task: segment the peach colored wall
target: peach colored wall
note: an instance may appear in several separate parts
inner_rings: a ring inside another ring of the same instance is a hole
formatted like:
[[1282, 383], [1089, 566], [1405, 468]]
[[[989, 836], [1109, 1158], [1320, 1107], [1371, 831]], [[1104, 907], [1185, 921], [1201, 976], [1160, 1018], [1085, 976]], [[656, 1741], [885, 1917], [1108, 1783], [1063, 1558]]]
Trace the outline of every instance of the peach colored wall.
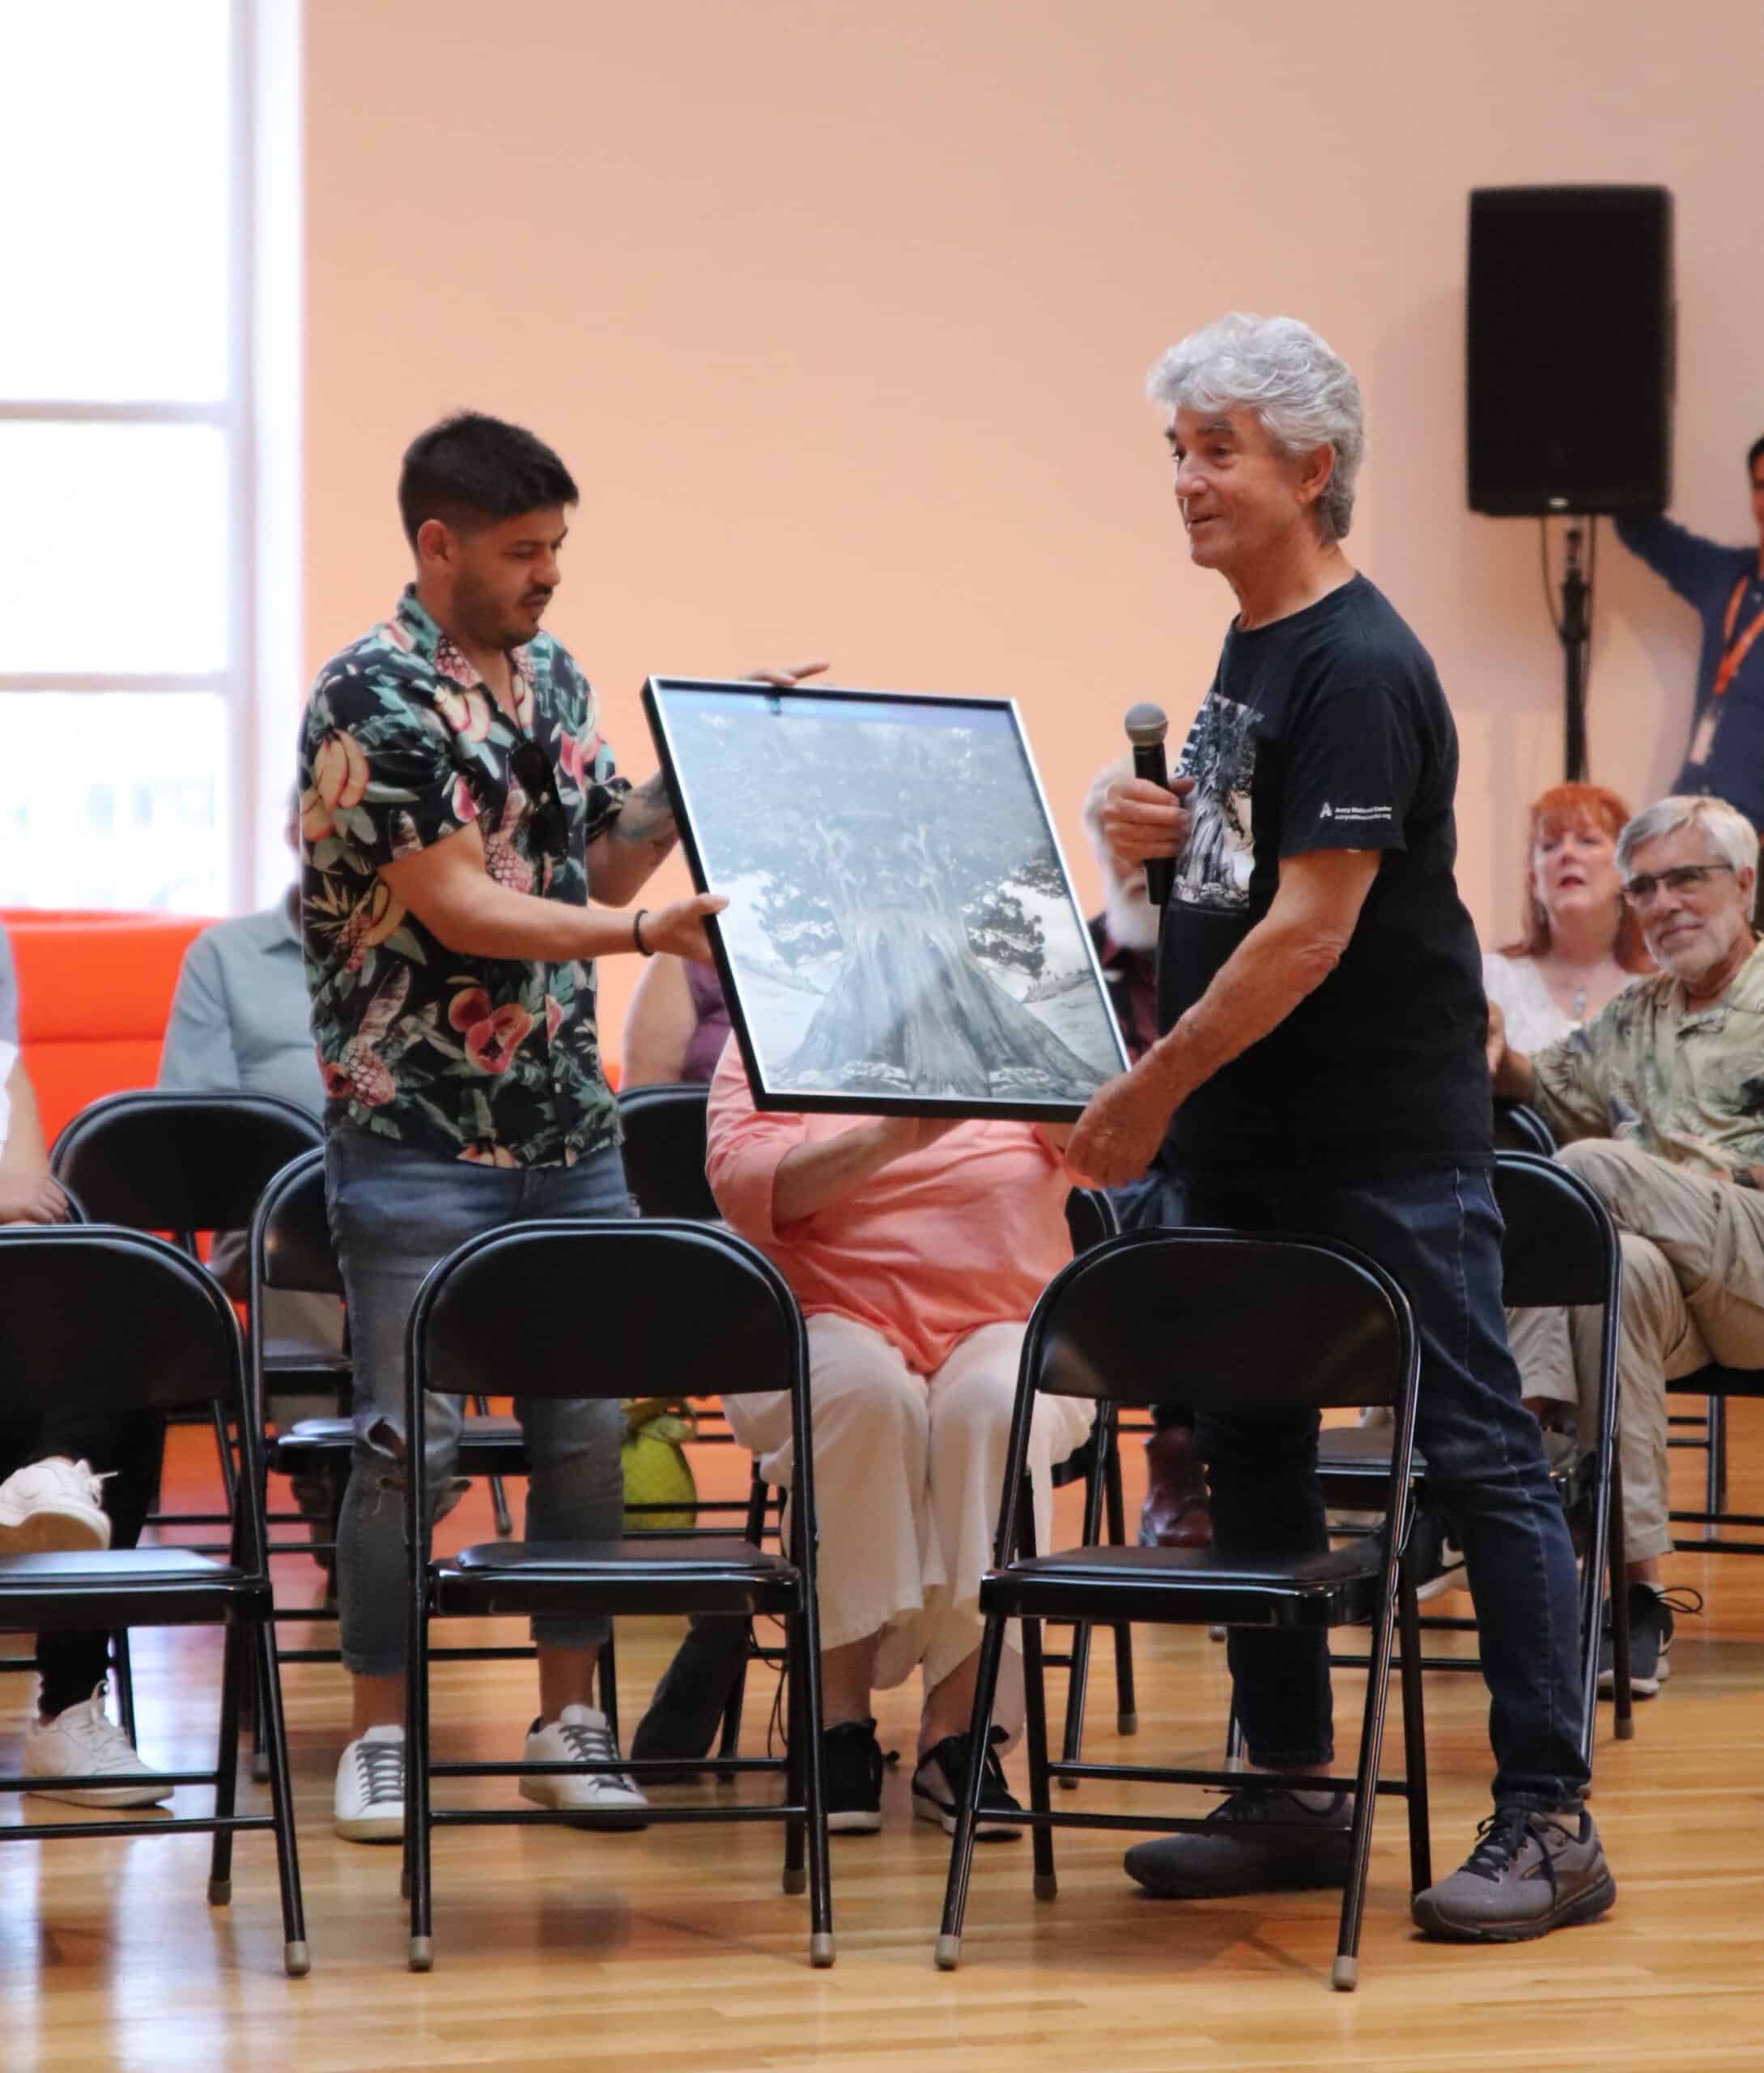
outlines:
[[[1664, 181], [1677, 195], [1681, 364], [1677, 511], [1699, 528], [1745, 537], [1742, 449], [1764, 424], [1759, 116], [1764, 42], [1756, 0], [1704, 0], [1677, 9], [1594, 0], [657, 0], [640, 9], [572, 0], [308, 0], [307, 645], [313, 665], [385, 611], [405, 572], [392, 489], [402, 443], [433, 415], [467, 403], [521, 419], [559, 446], [585, 488], [552, 625], [593, 673], [627, 769], [653, 767], [635, 694], [645, 672], [733, 674], [763, 659], [827, 654], [850, 684], [1016, 696], [1073, 853], [1082, 851], [1077, 803], [1134, 700], [1161, 700], [1180, 730], [1204, 691], [1230, 604], [1220, 584], [1186, 567], [1142, 371], [1167, 342], [1228, 306], [1286, 310], [1309, 319], [1355, 364], [1367, 391], [1372, 449], [1351, 551], [1410, 617], [1439, 662], [1464, 739], [1461, 882], [1480, 925], [1504, 932], [1519, 902], [1518, 807], [1559, 772], [1558, 656], [1540, 596], [1535, 524], [1473, 518], [1463, 503], [1461, 354], [1465, 193], [1471, 185], [1559, 180]], [[1692, 650], [1690, 616], [1607, 538], [1597, 605], [1592, 718], [1594, 774], [1641, 798], [1677, 768]], [[610, 1028], [633, 973], [619, 960], [605, 973]]]

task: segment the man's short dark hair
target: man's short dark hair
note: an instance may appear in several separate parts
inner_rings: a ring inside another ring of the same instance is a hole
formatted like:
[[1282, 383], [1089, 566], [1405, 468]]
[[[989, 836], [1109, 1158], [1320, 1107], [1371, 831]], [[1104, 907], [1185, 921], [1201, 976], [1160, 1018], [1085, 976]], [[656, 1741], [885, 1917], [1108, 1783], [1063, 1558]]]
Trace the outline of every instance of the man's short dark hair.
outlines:
[[1761, 436], [1753, 442], [1748, 453], [1747, 465], [1749, 476], [1754, 476], [1758, 463], [1761, 457], [1764, 457], [1764, 435]]
[[404, 455], [397, 492], [403, 528], [414, 550], [422, 525], [433, 517], [461, 530], [499, 522], [528, 512], [579, 502], [578, 487], [557, 453], [526, 429], [481, 413], [461, 411], [434, 424], [413, 440]]

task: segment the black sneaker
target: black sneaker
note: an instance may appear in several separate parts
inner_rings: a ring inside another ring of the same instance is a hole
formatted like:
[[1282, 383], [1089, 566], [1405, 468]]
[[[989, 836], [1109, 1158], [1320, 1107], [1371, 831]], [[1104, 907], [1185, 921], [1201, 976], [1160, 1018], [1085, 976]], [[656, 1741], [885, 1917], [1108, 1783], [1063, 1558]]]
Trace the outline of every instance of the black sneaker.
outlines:
[[1432, 1938], [1459, 1942], [1510, 1943], [1536, 1938], [1558, 1928], [1593, 1919], [1612, 1906], [1617, 1892], [1591, 1817], [1582, 1807], [1554, 1814], [1508, 1806], [1481, 1824], [1478, 1843], [1461, 1869], [1413, 1897], [1411, 1914], [1417, 1926]]
[[[938, 1742], [921, 1758], [913, 1776], [912, 1790], [914, 1817], [938, 1823], [947, 1835], [955, 1833], [958, 1812], [966, 1792], [967, 1735], [951, 1735]], [[991, 1730], [985, 1756], [975, 1836], [976, 1841], [1016, 1840], [1023, 1832], [1018, 1824], [986, 1820], [987, 1809], [1021, 1811], [1021, 1804], [1010, 1791], [997, 1749], [1007, 1739], [1005, 1730], [996, 1726]]]
[[1207, 1818], [1204, 1832], [1167, 1835], [1137, 1845], [1126, 1853], [1124, 1864], [1131, 1878], [1158, 1897], [1209, 1898], [1253, 1892], [1345, 1886], [1350, 1861], [1351, 1802], [1345, 1793], [1336, 1793], [1327, 1807], [1315, 1810], [1290, 1791], [1243, 1792], [1231, 1793]]
[[[1632, 1582], [1629, 1588], [1629, 1616], [1632, 1692], [1637, 1698], [1654, 1697], [1670, 1675], [1669, 1654], [1675, 1628], [1674, 1614], [1698, 1615], [1704, 1607], [1701, 1594], [1686, 1586], [1668, 1593], [1644, 1582]], [[1600, 1696], [1612, 1697], [1615, 1692], [1614, 1652], [1608, 1607], [1600, 1655], [1598, 1688]]]
[[873, 1718], [860, 1722], [842, 1723], [824, 1730], [822, 1739], [823, 1764], [829, 1832], [845, 1833], [876, 1832], [882, 1828], [881, 1794], [884, 1764]]

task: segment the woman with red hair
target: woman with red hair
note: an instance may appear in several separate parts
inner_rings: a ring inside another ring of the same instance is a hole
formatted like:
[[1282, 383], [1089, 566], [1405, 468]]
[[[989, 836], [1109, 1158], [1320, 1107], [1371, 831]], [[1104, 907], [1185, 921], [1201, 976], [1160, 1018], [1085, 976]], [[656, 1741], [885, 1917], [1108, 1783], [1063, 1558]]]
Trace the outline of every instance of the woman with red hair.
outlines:
[[1484, 985], [1490, 1000], [1501, 1008], [1509, 1043], [1528, 1054], [1554, 1041], [1592, 1017], [1635, 976], [1652, 970], [1634, 916], [1622, 900], [1615, 857], [1617, 836], [1630, 815], [1624, 800], [1603, 786], [1566, 783], [1545, 792], [1529, 811], [1524, 931], [1520, 939], [1484, 957]]

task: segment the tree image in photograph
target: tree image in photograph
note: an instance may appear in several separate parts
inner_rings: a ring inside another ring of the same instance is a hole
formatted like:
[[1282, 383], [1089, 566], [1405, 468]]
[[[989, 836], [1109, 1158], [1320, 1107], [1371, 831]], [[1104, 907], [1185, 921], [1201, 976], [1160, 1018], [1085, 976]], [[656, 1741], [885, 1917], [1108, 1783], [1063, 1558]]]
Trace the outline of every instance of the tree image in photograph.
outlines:
[[782, 971], [822, 975], [822, 997], [780, 1076], [789, 1088], [904, 1096], [1082, 1101], [1115, 1066], [1098, 1005], [1099, 1045], [1083, 1057], [1002, 981], [1013, 974], [1030, 1000], [1055, 999], [1088, 980], [1082, 950], [1067, 944], [1052, 966], [1040, 906], [1070, 901], [1011, 727], [962, 725], [943, 715], [898, 722], [766, 709], [738, 715], [685, 708], [674, 720], [683, 765], [695, 776], [691, 810], [707, 872], [713, 883], [756, 882], [751, 913]]

